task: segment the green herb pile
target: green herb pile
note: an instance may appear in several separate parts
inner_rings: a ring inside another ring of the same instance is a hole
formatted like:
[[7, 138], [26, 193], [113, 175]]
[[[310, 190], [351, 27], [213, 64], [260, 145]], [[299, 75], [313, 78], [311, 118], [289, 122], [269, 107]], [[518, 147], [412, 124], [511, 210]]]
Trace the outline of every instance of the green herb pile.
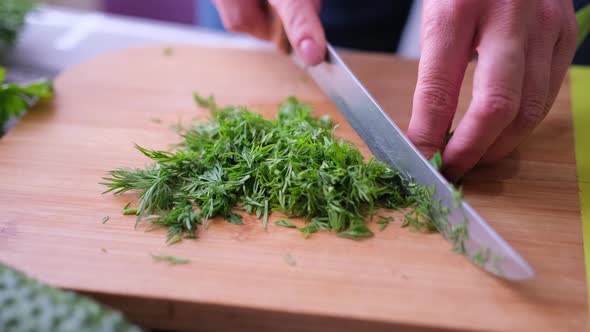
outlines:
[[90, 299], [71, 292], [63, 291], [49, 287], [14, 270], [0, 263], [0, 331], [6, 332], [43, 331], [49, 332], [110, 331], [119, 331], [123, 332], [142, 331], [137, 327], [131, 324], [119, 313], [103, 307]]
[[24, 27], [26, 14], [32, 10], [36, 6], [36, 1], [30, 0], [2, 0], [0, 3], [0, 48], [12, 46], [15, 42], [19, 32]]
[[[194, 239], [198, 227], [217, 215], [234, 224], [242, 224], [242, 217], [234, 212], [237, 208], [256, 215], [266, 228], [269, 214], [277, 210], [289, 217], [300, 217], [307, 221], [306, 226], [298, 230], [305, 236], [323, 230], [330, 230], [345, 238], [357, 239], [373, 236], [372, 231], [367, 226], [367, 221], [379, 208], [392, 209], [410, 208], [403, 223], [425, 231], [435, 230], [431, 213], [431, 190], [405, 180], [399, 172], [372, 158], [365, 161], [359, 150], [351, 143], [335, 138], [335, 128], [328, 117], [312, 118], [312, 109], [294, 98], [288, 98], [279, 108], [277, 119], [269, 120], [242, 107], [217, 108], [212, 96], [206, 99], [195, 95], [197, 103], [210, 109], [213, 116], [209, 123], [196, 123], [178, 130], [182, 139], [174, 152], [152, 150], [135, 145], [139, 151], [155, 162], [145, 169], [118, 169], [110, 172], [110, 176], [104, 178], [108, 191], [117, 194], [133, 191], [139, 192], [139, 203], [137, 209], [123, 209], [137, 215], [137, 220], [168, 227], [168, 242], [177, 242], [184, 236]], [[295, 227], [284, 221], [280, 225]]]
[[5, 128], [7, 122], [12, 118], [20, 117], [27, 108], [38, 98], [47, 98], [52, 96], [53, 92], [51, 82], [45, 80], [28, 84], [21, 85], [4, 83], [6, 73], [4, 68], [0, 66], [0, 136], [1, 136]]

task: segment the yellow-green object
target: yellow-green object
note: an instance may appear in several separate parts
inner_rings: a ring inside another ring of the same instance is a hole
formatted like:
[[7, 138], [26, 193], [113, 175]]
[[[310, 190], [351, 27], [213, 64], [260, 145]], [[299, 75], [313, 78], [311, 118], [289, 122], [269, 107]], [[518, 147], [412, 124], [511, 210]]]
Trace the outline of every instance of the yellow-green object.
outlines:
[[576, 18], [578, 26], [578, 39], [577, 48], [581, 45], [590, 32], [590, 4], [579, 10], [576, 14]]
[[[580, 200], [583, 229], [584, 248], [586, 267], [587, 284], [590, 284], [590, 132], [586, 129], [590, 122], [590, 93], [590, 67], [573, 66], [570, 71], [572, 102], [572, 107], [574, 122], [575, 143]], [[590, 304], [590, 292], [588, 298]]]

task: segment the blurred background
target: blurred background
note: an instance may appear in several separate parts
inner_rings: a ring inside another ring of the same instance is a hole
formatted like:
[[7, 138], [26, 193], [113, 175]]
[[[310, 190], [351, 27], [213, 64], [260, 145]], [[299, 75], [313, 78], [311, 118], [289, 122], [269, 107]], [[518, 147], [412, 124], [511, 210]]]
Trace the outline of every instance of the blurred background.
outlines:
[[[418, 34], [421, 0], [414, 2], [413, 8], [407, 5], [407, 1], [372, 0], [368, 1], [346, 0], [322, 0], [322, 21], [327, 31], [328, 39], [336, 46], [386, 52], [396, 52], [404, 56], [415, 57], [419, 56]], [[100, 11], [112, 14], [145, 18], [190, 25], [217, 30], [223, 30], [221, 22], [210, 0], [40, 0], [44, 3], [84, 10]], [[578, 64], [590, 64], [590, 40], [586, 40], [573, 61]], [[365, 31], [359, 31], [359, 26], [372, 25], [371, 38], [366, 38]], [[590, 0], [574, 0], [574, 4], [577, 9], [590, 2]], [[342, 21], [351, 21], [353, 15], [354, 27], [348, 26], [344, 28]], [[380, 20], [374, 13], [386, 13], [388, 18]], [[392, 15], [400, 19], [391, 20]], [[382, 31], [379, 35], [375, 35], [375, 31]], [[374, 29], [377, 24], [379, 29]]]
[[114, 14], [139, 17], [186, 24], [216, 28], [221, 28], [218, 18], [210, 1], [194, 0], [42, 0], [39, 2], [85, 10], [96, 10]]

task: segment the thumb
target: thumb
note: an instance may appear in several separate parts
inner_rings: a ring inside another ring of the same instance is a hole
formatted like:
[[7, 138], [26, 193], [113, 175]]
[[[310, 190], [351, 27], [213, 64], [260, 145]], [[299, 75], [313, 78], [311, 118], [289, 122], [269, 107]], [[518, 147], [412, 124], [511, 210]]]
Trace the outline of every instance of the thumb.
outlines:
[[295, 1], [289, 0], [269, 0], [270, 4], [275, 8], [283, 23], [288, 37], [298, 56], [308, 65], [318, 65], [324, 58], [326, 50], [326, 41], [323, 29], [319, 18], [320, 0], [299, 0]]

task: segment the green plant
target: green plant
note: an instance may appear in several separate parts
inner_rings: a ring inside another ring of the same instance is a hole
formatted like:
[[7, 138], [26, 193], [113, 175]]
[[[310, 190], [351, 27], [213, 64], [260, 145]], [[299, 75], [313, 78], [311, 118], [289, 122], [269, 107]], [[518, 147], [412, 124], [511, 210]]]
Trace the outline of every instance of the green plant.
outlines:
[[0, 3], [0, 48], [3, 47], [12, 46], [16, 41], [19, 31], [24, 27], [26, 14], [32, 10], [36, 6], [36, 1], [32, 0], [2, 0]]
[[23, 85], [4, 83], [6, 70], [2, 67], [0, 67], [0, 135], [2, 134], [5, 128], [6, 124], [11, 118], [20, 117], [27, 108], [38, 98], [47, 98], [53, 95], [52, 83], [44, 80], [28, 84], [21, 84]]
[[39, 331], [48, 332], [76, 332], [111, 331], [130, 332], [141, 331], [141, 329], [126, 321], [120, 313], [104, 307], [90, 299], [72, 292], [64, 291], [52, 288], [9, 267], [0, 263], [0, 331], [7, 332], [35, 332]]

